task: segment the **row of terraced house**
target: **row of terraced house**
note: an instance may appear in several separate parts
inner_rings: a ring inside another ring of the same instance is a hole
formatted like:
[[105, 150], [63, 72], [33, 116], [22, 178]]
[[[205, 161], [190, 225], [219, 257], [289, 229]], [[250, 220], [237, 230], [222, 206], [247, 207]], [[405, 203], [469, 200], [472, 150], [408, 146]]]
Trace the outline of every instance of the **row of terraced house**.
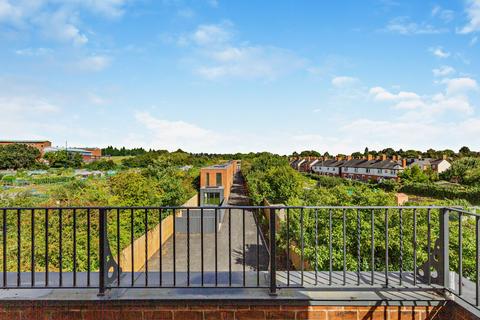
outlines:
[[399, 175], [406, 167], [417, 166], [424, 170], [429, 168], [438, 173], [445, 171], [451, 166], [445, 157], [441, 159], [423, 158], [408, 158], [401, 159], [395, 156], [388, 158], [384, 155], [375, 158], [371, 155], [359, 159], [355, 159], [349, 156], [344, 159], [341, 157], [336, 157], [332, 159], [311, 157], [291, 159], [290, 163], [291, 167], [301, 172], [314, 173], [321, 175], [336, 176], [348, 179], [366, 181], [374, 180], [378, 181], [386, 179], [399, 179]]

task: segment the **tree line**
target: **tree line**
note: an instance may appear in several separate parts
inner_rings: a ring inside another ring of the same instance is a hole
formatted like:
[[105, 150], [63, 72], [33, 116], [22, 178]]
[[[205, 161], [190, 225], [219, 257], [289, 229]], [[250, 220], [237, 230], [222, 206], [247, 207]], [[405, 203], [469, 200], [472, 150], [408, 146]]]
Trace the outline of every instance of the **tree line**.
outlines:
[[[390, 158], [393, 156], [404, 158], [416, 158], [420, 157], [425, 158], [434, 158], [438, 159], [444, 156], [450, 159], [454, 159], [464, 157], [480, 157], [480, 152], [470, 150], [468, 146], [463, 146], [456, 152], [451, 149], [436, 150], [432, 148], [425, 151], [410, 149], [406, 150], [400, 149], [396, 150], [391, 147], [380, 150], [372, 150], [366, 147], [363, 152], [357, 151], [350, 154], [353, 158], [367, 157], [369, 155], [375, 156], [385, 155]], [[294, 152], [290, 155], [293, 157], [331, 157], [335, 156], [327, 151], [323, 153], [313, 150], [305, 150], [300, 152]], [[346, 154], [337, 154], [336, 156], [346, 157]]]

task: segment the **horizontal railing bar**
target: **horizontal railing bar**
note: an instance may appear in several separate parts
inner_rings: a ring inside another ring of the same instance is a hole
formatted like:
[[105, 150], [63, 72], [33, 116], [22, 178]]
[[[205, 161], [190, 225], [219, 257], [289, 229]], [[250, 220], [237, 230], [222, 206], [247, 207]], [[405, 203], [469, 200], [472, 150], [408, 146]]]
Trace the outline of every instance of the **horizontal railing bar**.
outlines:
[[[460, 209], [441, 206], [225, 206], [221, 207], [215, 206], [204, 206], [200, 207], [196, 206], [144, 206], [140, 207], [136, 206], [129, 207], [109, 206], [86, 206], [64, 207], [58, 206], [60, 207], [6, 207], [0, 208], [0, 210], [60, 210], [58, 209], [67, 210], [95, 209], [99, 210], [101, 209], [110, 210], [123, 209], [127, 210], [134, 209], [132, 210], [153, 209], [182, 210], [191, 209], [235, 209], [273, 209], [277, 210], [289, 208], [290, 209], [416, 209], [446, 209], [458, 211]], [[466, 211], [465, 212], [473, 215], [477, 215], [474, 213]]]
[[468, 215], [476, 217], [480, 217], [480, 214], [475, 213], [468, 211], [455, 207], [447, 207], [446, 209], [450, 211], [451, 211]]

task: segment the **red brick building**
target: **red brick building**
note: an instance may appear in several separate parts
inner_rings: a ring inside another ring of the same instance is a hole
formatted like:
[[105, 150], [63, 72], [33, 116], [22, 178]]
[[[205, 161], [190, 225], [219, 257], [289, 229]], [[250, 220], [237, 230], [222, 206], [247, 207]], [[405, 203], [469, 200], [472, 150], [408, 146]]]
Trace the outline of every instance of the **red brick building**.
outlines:
[[38, 149], [43, 156], [44, 152], [44, 149], [52, 146], [51, 142], [47, 140], [0, 140], [0, 146], [5, 145], [18, 144], [22, 144], [34, 147]]

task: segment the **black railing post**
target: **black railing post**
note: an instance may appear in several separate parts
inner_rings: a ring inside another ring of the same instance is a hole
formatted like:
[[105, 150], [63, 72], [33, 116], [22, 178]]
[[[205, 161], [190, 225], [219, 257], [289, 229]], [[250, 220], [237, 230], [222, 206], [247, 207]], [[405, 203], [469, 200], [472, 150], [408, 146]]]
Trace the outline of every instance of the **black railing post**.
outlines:
[[446, 288], [450, 288], [450, 282], [449, 259], [449, 210], [446, 208], [441, 208], [440, 211], [440, 215], [439, 219], [440, 221], [440, 248], [441, 252], [440, 263], [440, 268], [441, 272], [440, 273], [441, 279], [439, 279], [441, 284]]
[[99, 291], [98, 296], [104, 296], [105, 292], [105, 276], [106, 256], [105, 254], [106, 250], [105, 245], [106, 247], [106, 241], [107, 237], [106, 232], [106, 211], [104, 208], [100, 208], [99, 211]]
[[277, 296], [276, 288], [277, 290], [276, 279], [276, 216], [275, 209], [271, 208], [270, 211], [270, 220], [269, 218], [270, 224], [270, 295]]

